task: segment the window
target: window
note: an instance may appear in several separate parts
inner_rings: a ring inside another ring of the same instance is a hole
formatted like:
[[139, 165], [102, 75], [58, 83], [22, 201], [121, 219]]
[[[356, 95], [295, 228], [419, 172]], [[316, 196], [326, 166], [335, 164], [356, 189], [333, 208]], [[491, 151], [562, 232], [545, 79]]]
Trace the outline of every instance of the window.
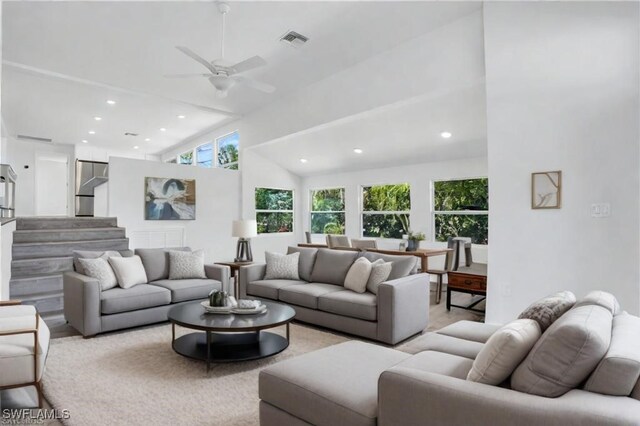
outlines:
[[388, 185], [367, 186], [362, 188], [362, 235], [366, 237], [391, 238], [402, 238], [402, 234], [407, 234], [410, 226], [409, 220], [410, 210], [410, 185], [406, 183], [402, 184]]
[[220, 167], [234, 170], [238, 170], [238, 159], [239, 135], [237, 131], [231, 133], [216, 139], [217, 155], [217, 166]]
[[483, 178], [458, 180], [436, 181], [433, 186], [435, 241], [444, 241], [453, 236], [470, 237], [473, 244], [488, 244], [488, 178]]
[[198, 166], [208, 168], [212, 167], [213, 155], [213, 143], [207, 143], [196, 148], [196, 161]]
[[322, 234], [345, 234], [345, 192], [344, 188], [336, 188], [334, 189], [311, 190], [311, 211], [310, 215], [311, 233]]
[[259, 234], [268, 233], [284, 233], [293, 232], [293, 191], [289, 190], [266, 188], [255, 188], [255, 202], [257, 226]]
[[178, 156], [178, 162], [179, 164], [188, 165], [192, 165], [193, 163], [193, 150], [186, 152]]

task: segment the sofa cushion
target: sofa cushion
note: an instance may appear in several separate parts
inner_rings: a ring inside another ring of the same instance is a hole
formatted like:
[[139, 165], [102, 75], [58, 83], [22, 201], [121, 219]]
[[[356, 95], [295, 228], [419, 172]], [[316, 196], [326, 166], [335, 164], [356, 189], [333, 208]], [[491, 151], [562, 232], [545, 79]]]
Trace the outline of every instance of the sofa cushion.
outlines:
[[351, 251], [324, 249], [319, 249], [317, 254], [316, 259], [311, 276], [311, 281], [321, 283], [333, 284], [342, 286], [346, 276], [351, 266], [358, 256], [358, 252]]
[[159, 248], [152, 248], [154, 249], [144, 248], [136, 249], [135, 254], [141, 258], [147, 277], [150, 282], [162, 279], [169, 279], [169, 250], [186, 251], [190, 251], [190, 248], [186, 247], [174, 248], [169, 249]]
[[587, 305], [572, 309], [554, 322], [538, 341], [525, 359], [514, 372], [511, 379], [511, 385], [513, 389], [523, 392], [548, 397], [558, 397], [581, 384], [595, 368], [606, 353], [609, 347], [611, 338], [612, 318], [611, 312], [607, 309], [597, 305]]
[[433, 351], [424, 351], [412, 356], [396, 365], [398, 367], [404, 367], [452, 377], [464, 380], [472, 367], [473, 361], [468, 358], [441, 352]]
[[285, 255], [279, 253], [267, 252], [265, 253], [266, 265], [266, 270], [264, 278], [268, 280], [275, 279], [299, 280], [299, 261], [300, 253], [294, 253]]
[[105, 256], [96, 258], [82, 258], [78, 259], [84, 273], [87, 276], [98, 280], [100, 288], [103, 291], [114, 288], [118, 285], [118, 281], [113, 269]]
[[584, 388], [589, 391], [608, 395], [623, 396], [629, 396], [640, 376], [640, 318], [627, 314], [614, 316], [612, 332], [611, 343], [606, 354], [588, 380]]
[[82, 258], [87, 259], [93, 259], [97, 258], [102, 257], [106, 260], [110, 257], [122, 257], [121, 253], [117, 251], [96, 251], [74, 250], [73, 253], [73, 262], [75, 271], [81, 274], [86, 275], [86, 274], [82, 265], [78, 260]]
[[408, 358], [407, 354], [395, 350], [360, 342], [351, 341], [304, 354], [267, 367], [259, 373], [259, 397], [264, 401], [308, 423], [318, 425], [330, 425], [375, 426], [378, 412], [378, 378], [382, 372]]
[[212, 290], [222, 290], [222, 285], [220, 281], [209, 279], [181, 279], [179, 280], [159, 280], [149, 283], [149, 284], [165, 288], [171, 292], [171, 302], [174, 303], [192, 300], [203, 299], [207, 298], [209, 294]]
[[363, 293], [358, 293], [348, 290], [343, 290], [324, 294], [318, 298], [318, 309], [327, 312], [338, 314], [344, 316], [373, 321], [377, 320], [377, 296], [369, 292]]
[[416, 338], [398, 349], [408, 353], [414, 354], [425, 351], [436, 351], [468, 358], [474, 360], [483, 347], [482, 343], [467, 340], [440, 334], [433, 332], [429, 332]]
[[519, 315], [518, 319], [531, 319], [536, 320], [540, 325], [542, 333], [565, 313], [574, 306], [576, 299], [574, 294], [569, 291], [562, 291], [534, 302]]
[[192, 252], [188, 252], [177, 250], [169, 250], [169, 279], [175, 280], [188, 279], [207, 279], [204, 264], [204, 250], [197, 250]]
[[614, 316], [619, 314], [621, 310], [620, 306], [615, 296], [610, 293], [602, 291], [592, 291], [576, 303], [575, 306], [596, 305], [601, 306], [610, 311]]
[[349, 290], [359, 293], [365, 293], [367, 285], [372, 269], [372, 264], [367, 258], [362, 257], [357, 259], [356, 259], [350, 268], [345, 278], [344, 287]]
[[279, 293], [278, 297], [281, 301], [313, 309], [318, 309], [318, 298], [323, 295], [331, 292], [344, 291], [344, 287], [330, 284], [320, 283], [307, 283], [303, 284], [298, 284], [284, 287], [279, 289]]
[[140, 284], [128, 289], [124, 289], [118, 287], [101, 292], [101, 314], [112, 314], [131, 311], [164, 305], [171, 303], [171, 292], [168, 290], [159, 286], [146, 284]]
[[372, 270], [366, 285], [366, 290], [372, 293], [377, 295], [379, 285], [387, 280], [392, 270], [392, 262], [386, 262], [381, 259], [379, 259], [372, 262]]
[[289, 246], [286, 254], [300, 253], [298, 269], [300, 279], [308, 282], [311, 281], [311, 276], [316, 259], [318, 249], [309, 247], [297, 247]]
[[381, 259], [386, 262], [392, 262], [392, 269], [387, 279], [388, 280], [393, 280], [417, 273], [418, 269], [418, 258], [414, 256], [402, 255], [389, 255], [373, 252], [367, 252], [362, 255], [372, 262]]
[[502, 325], [496, 324], [483, 323], [474, 321], [462, 320], [449, 325], [437, 331], [438, 334], [440, 334], [481, 343], [485, 343], [491, 336], [495, 332], [502, 327]]
[[527, 355], [541, 336], [540, 326], [535, 320], [527, 319], [518, 319], [507, 324], [494, 333], [484, 345], [482, 349], [475, 359], [466, 380], [492, 385], [498, 385], [502, 383], [508, 378]]
[[113, 270], [118, 282], [118, 285], [122, 288], [129, 288], [139, 284], [145, 284], [148, 282], [145, 271], [139, 256], [133, 256], [131, 257], [110, 257], [108, 261]]
[[253, 296], [262, 297], [274, 300], [278, 300], [278, 290], [281, 288], [297, 284], [307, 284], [306, 282], [298, 280], [281, 280], [259, 280], [248, 283], [246, 290], [247, 294]]

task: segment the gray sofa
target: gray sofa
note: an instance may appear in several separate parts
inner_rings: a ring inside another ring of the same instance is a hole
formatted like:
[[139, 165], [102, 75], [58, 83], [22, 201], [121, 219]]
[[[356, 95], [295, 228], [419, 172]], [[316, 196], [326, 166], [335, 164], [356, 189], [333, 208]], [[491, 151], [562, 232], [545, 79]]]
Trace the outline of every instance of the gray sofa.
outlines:
[[[400, 351], [360, 342], [347, 342], [280, 362], [261, 371], [259, 380], [260, 422], [262, 426], [282, 425], [398, 425], [533, 426], [640, 425], [640, 318], [589, 301], [577, 304], [546, 330], [509, 379], [497, 386], [470, 381], [466, 379], [475, 358], [488, 340], [501, 326], [461, 321], [436, 332], [428, 333], [413, 340]], [[583, 375], [577, 385], [568, 386], [558, 397], [545, 397], [535, 393], [567, 384], [579, 369]], [[566, 357], [566, 346], [581, 348], [577, 357]], [[530, 387], [526, 393], [511, 389], [523, 386], [523, 380]], [[569, 339], [557, 339], [559, 329], [569, 333]], [[596, 352], [595, 365], [584, 360]], [[535, 374], [534, 380], [524, 377]]]
[[[139, 284], [127, 289], [116, 287], [102, 292], [98, 280], [76, 272], [65, 272], [63, 280], [64, 302], [64, 315], [69, 324], [86, 337], [115, 330], [166, 321], [169, 309], [178, 304], [206, 298], [213, 289], [228, 289], [229, 285], [230, 270], [228, 266], [214, 265], [205, 265], [205, 273], [208, 279], [193, 279], [169, 280], [169, 268], [168, 249], [136, 249], [135, 254], [140, 256], [149, 282], [145, 284]], [[176, 248], [176, 250], [191, 250], [187, 248]]]
[[[255, 297], [280, 301], [295, 308], [297, 320], [380, 341], [389, 344], [395, 344], [424, 330], [428, 324], [429, 310], [429, 278], [427, 274], [417, 274], [417, 258], [410, 256], [389, 256], [376, 253], [309, 248], [289, 247], [288, 253], [299, 252], [299, 280], [264, 280], [266, 264], [257, 264], [241, 267], [239, 274], [240, 297]], [[392, 270], [388, 280], [380, 285], [376, 294], [369, 292], [359, 293], [346, 289], [343, 285], [348, 269], [359, 256], [364, 256], [373, 261], [380, 258], [392, 262]]]

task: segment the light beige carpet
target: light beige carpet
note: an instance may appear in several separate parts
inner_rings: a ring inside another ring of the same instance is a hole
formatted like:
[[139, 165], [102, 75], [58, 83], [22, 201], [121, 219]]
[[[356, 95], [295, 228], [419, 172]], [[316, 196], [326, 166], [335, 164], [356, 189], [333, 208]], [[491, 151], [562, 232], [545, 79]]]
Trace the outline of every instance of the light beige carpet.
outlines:
[[[215, 365], [207, 375], [204, 363], [191, 360], [175, 353], [171, 348], [171, 325], [164, 325], [87, 339], [77, 336], [52, 340], [44, 380], [44, 394], [54, 408], [69, 410], [71, 418], [64, 422], [70, 425], [258, 425], [258, 374], [261, 369], [278, 361], [346, 341], [345, 337], [293, 323], [291, 327], [291, 344], [285, 351], [276, 356], [257, 361]], [[177, 326], [178, 335], [190, 332]], [[283, 335], [284, 326], [273, 330]]]

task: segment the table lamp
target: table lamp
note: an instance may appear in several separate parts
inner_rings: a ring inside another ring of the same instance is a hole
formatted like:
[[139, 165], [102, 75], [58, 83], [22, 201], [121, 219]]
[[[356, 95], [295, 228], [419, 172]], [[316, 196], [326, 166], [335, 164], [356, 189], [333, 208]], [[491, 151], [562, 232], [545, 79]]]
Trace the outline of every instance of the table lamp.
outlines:
[[232, 226], [232, 236], [238, 238], [235, 262], [251, 262], [253, 259], [250, 244], [250, 238], [257, 236], [257, 224], [256, 220], [234, 220]]

